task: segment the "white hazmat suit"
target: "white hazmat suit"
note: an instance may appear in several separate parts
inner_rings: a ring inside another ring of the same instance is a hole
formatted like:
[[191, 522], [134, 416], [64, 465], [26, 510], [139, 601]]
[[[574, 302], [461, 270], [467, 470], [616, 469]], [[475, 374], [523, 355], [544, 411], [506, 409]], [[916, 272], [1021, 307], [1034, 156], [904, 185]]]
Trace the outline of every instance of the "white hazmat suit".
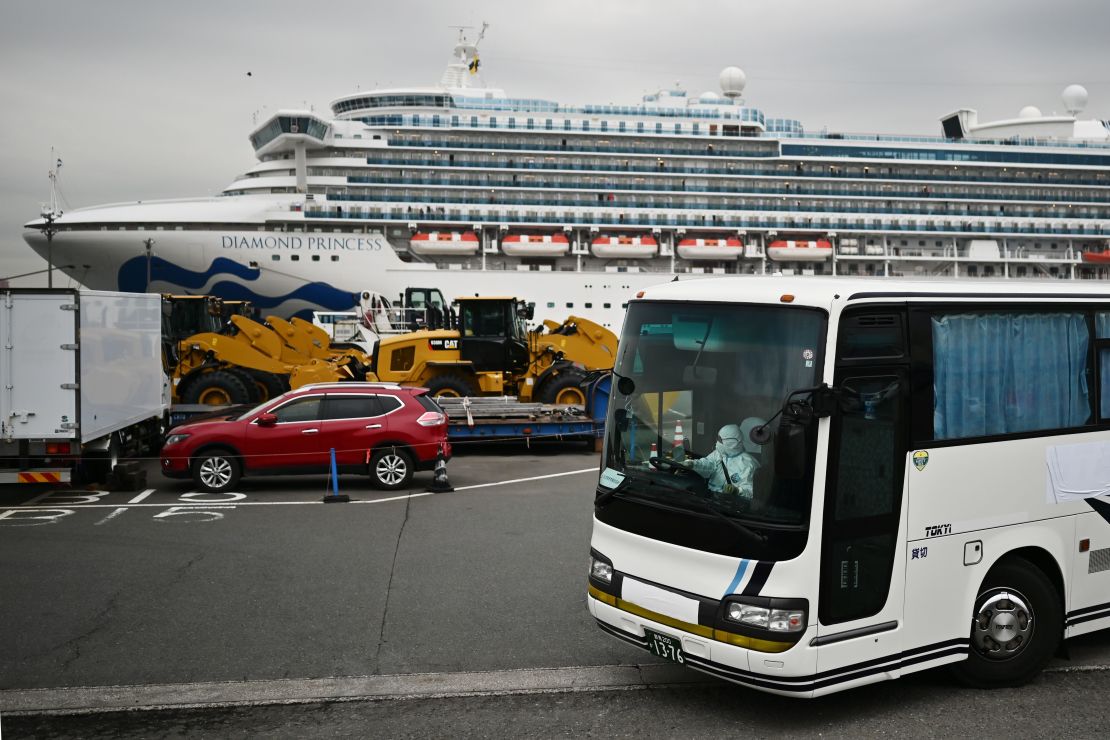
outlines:
[[761, 447], [749, 441], [741, 426], [753, 427], [762, 424], [762, 419], [746, 419], [744, 425], [729, 424], [722, 427], [718, 434], [715, 449], [703, 458], [685, 460], [680, 464], [707, 479], [709, 490], [729, 494], [737, 494], [748, 501], [753, 497], [753, 482], [754, 474], [760, 463], [753, 453], [759, 454]]

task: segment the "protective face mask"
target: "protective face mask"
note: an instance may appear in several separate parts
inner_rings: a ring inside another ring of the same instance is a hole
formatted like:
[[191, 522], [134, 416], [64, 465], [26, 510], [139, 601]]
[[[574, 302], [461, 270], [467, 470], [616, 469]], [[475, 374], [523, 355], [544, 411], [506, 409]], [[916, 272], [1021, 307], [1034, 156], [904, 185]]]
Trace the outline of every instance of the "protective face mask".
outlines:
[[719, 454], [724, 457], [732, 457], [739, 454], [744, 450], [739, 439], [731, 438], [725, 438], [717, 437], [716, 449]]

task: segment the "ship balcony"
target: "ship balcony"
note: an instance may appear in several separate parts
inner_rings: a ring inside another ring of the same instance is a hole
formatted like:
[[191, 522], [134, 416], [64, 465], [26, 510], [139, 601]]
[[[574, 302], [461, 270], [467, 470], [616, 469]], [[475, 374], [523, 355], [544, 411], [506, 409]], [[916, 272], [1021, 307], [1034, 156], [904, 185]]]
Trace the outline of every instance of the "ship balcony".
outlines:
[[[963, 193], [934, 188], [927, 195], [914, 190], [886, 190], [877, 187], [853, 188], [845, 186], [840, 189], [780, 185], [776, 187], [738, 187], [734, 184], [718, 186], [690, 183], [674, 177], [646, 182], [624, 182], [610, 178], [599, 178], [598, 182], [585, 181], [581, 178], [555, 179], [525, 175], [515, 180], [507, 175], [479, 178], [442, 173], [438, 168], [426, 176], [374, 176], [346, 175], [346, 182], [353, 185], [459, 187], [491, 187], [554, 190], [598, 190], [626, 192], [702, 193], [754, 197], [813, 197], [831, 199], [868, 199], [891, 200], [906, 199], [928, 203], [950, 200], [1001, 204], [1004, 208], [1011, 203], [1039, 203], [1049, 206], [1066, 207], [1070, 204], [1106, 204], [1110, 195], [1099, 193], [1088, 196], [1062, 192], [1053, 198], [1016, 194]], [[998, 215], [1028, 215], [1028, 212], [996, 210]], [[388, 163], [401, 168], [422, 166], [411, 162]], [[926, 209], [909, 209], [913, 213], [929, 213]], [[448, 168], [471, 166], [455, 163]], [[907, 209], [893, 210], [889, 212], [903, 212]]]
[[[896, 182], [995, 184], [1049, 188], [1063, 186], [1110, 187], [1110, 179], [1104, 175], [1083, 175], [1054, 173], [1050, 179], [1039, 178], [1035, 171], [1025, 171], [1022, 176], [997, 173], [994, 168], [981, 171], [931, 170], [927, 172], [855, 172], [842, 167], [831, 171], [822, 167], [800, 172], [784, 165], [756, 166], [741, 159], [723, 166], [718, 165], [680, 166], [681, 162], [667, 162], [660, 168], [658, 160], [643, 165], [639, 159], [616, 163], [612, 158], [596, 162], [549, 161], [541, 152], [531, 161], [492, 157], [479, 161], [469, 162], [458, 156], [451, 163], [452, 148], [461, 149], [465, 155], [467, 149], [497, 150], [492, 146], [452, 147], [444, 146], [445, 152], [437, 156], [422, 156], [393, 157], [374, 155], [367, 158], [367, 163], [403, 166], [468, 167], [483, 169], [503, 168], [516, 169], [649, 173], [677, 175], [707, 175], [769, 177], [778, 179], [793, 178], [811, 182], [825, 181], [871, 183]], [[392, 151], [404, 150], [406, 146], [395, 144], [388, 148]]]

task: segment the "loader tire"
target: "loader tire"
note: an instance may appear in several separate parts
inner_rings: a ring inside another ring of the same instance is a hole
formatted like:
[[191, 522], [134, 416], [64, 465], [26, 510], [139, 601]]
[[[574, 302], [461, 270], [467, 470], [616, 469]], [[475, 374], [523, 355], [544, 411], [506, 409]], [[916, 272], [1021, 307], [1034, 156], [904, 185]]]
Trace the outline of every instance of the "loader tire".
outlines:
[[477, 395], [477, 391], [472, 384], [462, 377], [454, 374], [446, 374], [433, 377], [425, 385], [429, 390], [429, 395], [433, 397], [460, 397]]
[[249, 370], [239, 367], [225, 367], [224, 371], [237, 377], [242, 383], [247, 392], [248, 398], [247, 403], [255, 404], [265, 400], [262, 389], [256, 383]]
[[585, 374], [575, 369], [564, 370], [557, 376], [546, 381], [538, 393], [538, 398], [542, 404], [562, 404], [585, 405], [586, 401], [585, 391], [581, 387], [586, 378]]
[[258, 370], [250, 369], [245, 371], [250, 377], [255, 387], [259, 390], [260, 396], [259, 401], [262, 402], [271, 400], [284, 393], [289, 390], [289, 386], [288, 381], [281, 376], [269, 372]]
[[221, 370], [205, 373], [191, 380], [182, 398], [183, 403], [209, 405], [217, 406], [222, 405], [245, 404], [250, 403], [250, 395], [243, 381], [234, 374]]

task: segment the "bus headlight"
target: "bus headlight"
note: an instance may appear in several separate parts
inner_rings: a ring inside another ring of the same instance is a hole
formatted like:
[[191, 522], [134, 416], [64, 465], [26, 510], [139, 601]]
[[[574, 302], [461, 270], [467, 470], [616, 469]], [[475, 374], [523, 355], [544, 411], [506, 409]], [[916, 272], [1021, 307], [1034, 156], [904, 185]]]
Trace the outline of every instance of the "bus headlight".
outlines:
[[768, 630], [774, 632], [802, 632], [806, 627], [806, 613], [804, 609], [796, 608], [774, 608], [774, 605], [759, 605], [736, 601], [731, 601], [726, 605], [725, 616], [727, 620], [748, 626]]
[[591, 556], [590, 563], [590, 576], [605, 583], [611, 583], [612, 579], [612, 565]]

